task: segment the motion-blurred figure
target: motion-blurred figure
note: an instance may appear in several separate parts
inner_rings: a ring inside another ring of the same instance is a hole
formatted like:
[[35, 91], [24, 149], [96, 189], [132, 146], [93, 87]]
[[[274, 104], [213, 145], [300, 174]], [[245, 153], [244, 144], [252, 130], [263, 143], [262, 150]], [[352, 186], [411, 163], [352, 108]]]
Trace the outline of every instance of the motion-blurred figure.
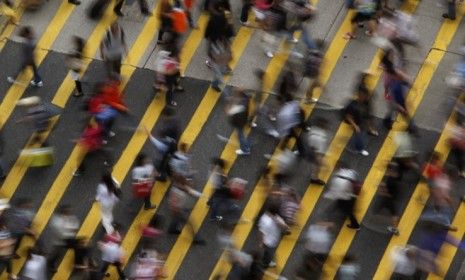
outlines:
[[[9, 83], [15, 83], [15, 78], [28, 67], [32, 67], [34, 77], [30, 84], [35, 87], [43, 87], [43, 82], [38, 72], [37, 66], [35, 61], [35, 57], [36, 39], [32, 27], [26, 26], [21, 28], [19, 32], [19, 36], [23, 38], [25, 41], [22, 45], [22, 60], [21, 65], [18, 72], [14, 75], [8, 77], [7, 79]], [[22, 81], [19, 81], [20, 84]]]

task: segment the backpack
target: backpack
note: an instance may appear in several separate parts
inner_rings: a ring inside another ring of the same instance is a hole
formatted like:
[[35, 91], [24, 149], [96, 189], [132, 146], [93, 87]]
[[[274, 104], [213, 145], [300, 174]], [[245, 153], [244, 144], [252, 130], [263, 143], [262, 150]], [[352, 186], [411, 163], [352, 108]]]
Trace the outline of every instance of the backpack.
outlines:
[[322, 63], [323, 59], [321, 52], [317, 51], [311, 51], [308, 56], [305, 62], [304, 69], [304, 76], [306, 77], [315, 78], [319, 75], [320, 67]]
[[188, 20], [185, 12], [180, 8], [173, 8], [173, 9], [171, 13], [172, 26], [173, 30], [177, 33], [185, 33], [188, 29]]

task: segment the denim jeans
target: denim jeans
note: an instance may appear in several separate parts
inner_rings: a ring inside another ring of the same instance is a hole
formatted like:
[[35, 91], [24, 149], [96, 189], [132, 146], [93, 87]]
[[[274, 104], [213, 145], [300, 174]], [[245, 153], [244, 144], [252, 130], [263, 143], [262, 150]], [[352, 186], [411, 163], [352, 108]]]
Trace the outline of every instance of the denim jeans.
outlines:
[[353, 141], [355, 148], [358, 152], [362, 151], [364, 149], [363, 132], [355, 132], [353, 137]]
[[240, 145], [240, 149], [245, 152], [250, 152], [250, 144], [244, 133], [243, 129], [241, 128], [242, 129], [237, 129], [237, 132], [239, 140]]
[[220, 87], [224, 82], [223, 77], [224, 69], [225, 71], [224, 66], [221, 65], [216, 63], [213, 61], [211, 61], [212, 65], [213, 75], [212, 86], [215, 87]]
[[300, 23], [289, 30], [287, 36], [288, 34], [288, 39], [292, 39], [295, 31], [301, 31], [301, 33], [302, 39], [305, 45], [308, 49], [317, 49], [317, 47], [314, 41], [309, 34], [306, 27], [304, 23]]

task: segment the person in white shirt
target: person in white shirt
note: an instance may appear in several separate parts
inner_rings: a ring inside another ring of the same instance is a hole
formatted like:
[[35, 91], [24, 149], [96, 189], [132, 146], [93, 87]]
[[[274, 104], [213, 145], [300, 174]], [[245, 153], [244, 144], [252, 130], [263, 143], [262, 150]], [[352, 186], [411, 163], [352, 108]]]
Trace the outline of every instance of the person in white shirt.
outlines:
[[332, 223], [326, 222], [319, 222], [309, 226], [306, 237], [307, 241], [305, 247], [309, 255], [315, 265], [319, 266], [324, 263], [325, 260], [330, 251], [332, 243], [332, 235], [329, 229], [332, 227]]
[[331, 181], [329, 191], [325, 193], [325, 197], [334, 200], [339, 211], [349, 218], [350, 222], [347, 226], [352, 229], [359, 230], [360, 226], [354, 214], [354, 208], [356, 200], [357, 195], [356, 194], [355, 185], [358, 184], [357, 178], [358, 176], [354, 169], [349, 168], [345, 162], [339, 162], [339, 169], [335, 173]]
[[102, 179], [97, 188], [97, 192], [95, 200], [100, 203], [100, 210], [102, 218], [102, 224], [105, 229], [106, 233], [111, 234], [114, 230], [112, 223], [113, 223], [113, 209], [116, 204], [119, 200], [119, 192], [118, 187], [116, 181], [112, 178], [111, 173], [107, 171], [103, 174]]
[[312, 162], [311, 181], [312, 184], [323, 185], [327, 184], [323, 180], [318, 178], [320, 170], [324, 163], [323, 160], [327, 149], [328, 143], [327, 120], [322, 118], [317, 118], [314, 125], [310, 127], [310, 131], [307, 134], [307, 146], [309, 150], [309, 157]]
[[75, 215], [71, 214], [71, 207], [68, 205], [64, 205], [59, 208], [57, 212], [54, 216], [51, 221], [51, 225], [53, 236], [48, 240], [53, 240], [54, 244], [52, 251], [48, 260], [48, 267], [51, 272], [56, 271], [56, 263], [60, 255], [60, 252], [65, 248], [70, 248], [74, 249], [76, 245], [76, 235], [80, 225], [79, 221]]
[[31, 248], [28, 253], [28, 257], [24, 267], [23, 273], [21, 279], [30, 280], [45, 280], [47, 279], [46, 268], [46, 258], [35, 249]]
[[263, 248], [263, 254], [262, 263], [265, 268], [277, 266], [273, 259], [278, 245], [279, 245], [282, 235], [282, 233], [288, 229], [287, 225], [282, 218], [278, 215], [279, 211], [278, 207], [271, 206], [261, 217], [258, 225], [261, 235], [261, 245]]
[[98, 245], [102, 253], [102, 265], [100, 271], [101, 275], [104, 275], [110, 265], [115, 266], [118, 272], [120, 279], [126, 279], [125, 275], [122, 269], [122, 264], [124, 256], [121, 246], [117, 243], [110, 240], [106, 242], [99, 242]]
[[[150, 159], [144, 154], [139, 154], [135, 161], [135, 166], [132, 170], [132, 180], [133, 184], [136, 183], [141, 183], [148, 184], [151, 186], [153, 186], [156, 173], [154, 166]], [[157, 206], [152, 204], [150, 200], [151, 196], [149, 195], [144, 197], [144, 209], [153, 209]]]
[[394, 266], [394, 271], [392, 279], [400, 280], [405, 279], [405, 280], [410, 279], [415, 279], [414, 277], [417, 271], [416, 266], [416, 247], [408, 245], [405, 247], [397, 247], [392, 251], [391, 256]]

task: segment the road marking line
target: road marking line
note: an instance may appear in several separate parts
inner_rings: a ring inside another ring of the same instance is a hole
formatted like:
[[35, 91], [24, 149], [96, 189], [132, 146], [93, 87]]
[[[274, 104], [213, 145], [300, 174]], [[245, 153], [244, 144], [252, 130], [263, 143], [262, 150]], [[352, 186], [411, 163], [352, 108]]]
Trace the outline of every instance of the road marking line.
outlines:
[[204, 37], [204, 32], [209, 19], [209, 15], [202, 13], [199, 17], [197, 24], [198, 24], [198, 28], [192, 30], [189, 36], [185, 42], [180, 57], [180, 64], [181, 72], [183, 75], [186, 71], [187, 67], [192, 59]]
[[[297, 217], [297, 223], [301, 227], [292, 227], [290, 235], [282, 239], [276, 251], [276, 260], [277, 264], [276, 268], [267, 270], [271, 272], [280, 275], [297, 242], [302, 231], [317, 203], [323, 191], [323, 187], [309, 185], [301, 201], [305, 201], [305, 205], [301, 208]], [[345, 148], [351, 138], [353, 132], [351, 127], [343, 121], [339, 127], [326, 153], [324, 160], [326, 168], [320, 172], [322, 174], [318, 177], [327, 182], [328, 182], [338, 160]], [[381, 74], [378, 67], [382, 53], [379, 49], [371, 62], [368, 72], [372, 74], [371, 78], [368, 82], [368, 87], [372, 93], [376, 86]], [[412, 12], [412, 14], [418, 5], [410, 5], [408, 3], [402, 7], [402, 10]], [[351, 16], [348, 15], [343, 23], [350, 27], [350, 22]], [[341, 38], [344, 33], [341, 28], [335, 38]], [[342, 54], [342, 48], [339, 55]]]
[[[54, 210], [66, 189], [63, 185], [68, 185], [71, 180], [71, 173], [75, 170], [82, 159], [82, 155], [83, 151], [80, 147], [76, 146], [73, 150], [68, 160], [50, 189], [40, 207], [34, 218], [34, 223], [37, 235], [41, 234]], [[17, 188], [21, 180], [24, 176], [28, 168], [23, 166], [19, 157], [10, 172], [17, 174], [21, 177], [15, 177], [14, 180], [6, 181], [2, 187], [2, 192], [13, 194]], [[100, 41], [103, 36], [107, 26], [117, 18], [112, 13], [112, 8], [108, 7], [103, 18], [98, 24], [89, 38], [89, 40]], [[29, 247], [34, 245], [33, 241], [29, 239], [23, 239], [18, 250], [18, 254], [22, 257], [18, 260], [14, 261], [13, 269], [14, 273], [18, 273], [25, 262], [25, 247]], [[58, 95], [64, 94], [69, 97], [74, 88], [74, 82], [72, 87], [64, 88], [62, 85], [66, 83], [66, 77], [60, 88], [52, 101], [56, 105], [63, 108], [67, 102], [55, 102]], [[46, 40], [50, 46], [54, 43], [48, 28], [44, 34], [48, 33]], [[97, 51], [98, 45], [96, 48], [94, 42], [86, 45], [90, 49], [89, 53]], [[69, 16], [67, 13], [67, 16], [64, 16], [59, 20], [64, 24]], [[58, 120], [59, 116], [52, 124], [47, 135], [51, 131]], [[58, 34], [61, 28], [57, 26], [51, 29]], [[70, 14], [75, 5], [71, 5], [63, 1], [62, 7], [65, 3], [71, 6]], [[89, 61], [85, 61], [84, 70], [88, 67]], [[6, 277], [5, 271], [1, 277]], [[44, 47], [43, 43], [37, 46]], [[43, 142], [46, 138], [45, 136], [42, 140]], [[73, 163], [70, 159], [74, 159]], [[58, 13], [55, 17], [59, 16]], [[68, 91], [66, 94], [64, 91]], [[57, 99], [63, 101], [63, 99]]]
[[[446, 279], [447, 273], [457, 251], [457, 247], [444, 243], [438, 255], [441, 258], [436, 262], [438, 265], [438, 271], [444, 276], [435, 275], [430, 273], [427, 278], [427, 280], [437, 280]], [[452, 223], [453, 226], [457, 227], [457, 232], [449, 232], [450, 235], [458, 240], [462, 240], [465, 233], [465, 226], [463, 222], [465, 219], [465, 203], [461, 202], [456, 214]], [[445, 156], [449, 151], [450, 149], [447, 144], [448, 137], [445, 137], [445, 141], [444, 145], [448, 147], [441, 149], [447, 149], [444, 154]], [[452, 123], [452, 119], [448, 121]], [[462, 278], [456, 278], [459, 279], [464, 279]]]
[[[75, 6], [63, 1], [56, 12], [53, 18], [42, 35], [36, 46], [36, 57], [37, 67], [39, 67], [44, 60], [47, 54], [63, 27], [69, 17], [74, 10]], [[3, 100], [0, 106], [0, 124], [0, 129], [2, 129], [7, 120], [10, 116], [14, 109], [17, 101], [21, 98], [27, 88], [15, 83], [10, 86], [10, 87]], [[29, 71], [23, 71], [18, 77], [14, 77], [18, 81], [25, 81], [29, 82], [32, 78], [32, 73]]]
[[[425, 61], [435, 62], [433, 64], [427, 63], [423, 64], [419, 72], [412, 88], [409, 93], [408, 98], [411, 102], [411, 114], [414, 115], [436, 70], [438, 64], [445, 53], [434, 49], [440, 44], [447, 46], [451, 41], [460, 21], [460, 17], [453, 26], [448, 22], [444, 23], [440, 29], [432, 48]], [[357, 203], [358, 213], [356, 213], [358, 219], [362, 221], [376, 192], [376, 188], [369, 187], [368, 184], [372, 185], [378, 185], [383, 179], [386, 167], [383, 163], [389, 161], [395, 153], [395, 147], [393, 140], [395, 130], [399, 130], [399, 123], [396, 123], [394, 128], [388, 135], [373, 164], [377, 168], [372, 168], [368, 174], [365, 180], [363, 191], [359, 197]], [[324, 266], [323, 270], [327, 273], [328, 279], [333, 279], [336, 273], [342, 259], [348, 250], [356, 234], [353, 230], [343, 227], [332, 247], [330, 254], [332, 256], [331, 261], [327, 261]], [[401, 234], [399, 237], [393, 237], [386, 251], [375, 275], [374, 279], [387, 279], [380, 274], [386, 275], [385, 264], [389, 260], [388, 249], [394, 241], [403, 239], [408, 235], [405, 224], [405, 220], [401, 220], [399, 227]], [[414, 223], [411, 223], [412, 219], [407, 223], [413, 227]], [[416, 204], [410, 200], [409, 205]], [[404, 214], [410, 210], [407, 208]]]
[[[18, 158], [10, 170], [1, 188], [1, 193], [7, 197], [11, 197], [16, 190], [29, 167], [24, 165], [23, 166], [21, 157]], [[64, 108], [68, 99], [75, 87], [74, 81], [70, 80], [69, 75], [65, 78], [53, 99], [52, 103], [62, 108]], [[111, 23], [113, 18], [109, 16], [110, 8], [104, 18], [98, 25], [89, 38], [87, 45], [86, 44], [87, 53], [94, 55], [98, 48], [98, 44], [92, 43], [95, 41], [99, 41], [103, 36], [104, 32], [100, 26], [107, 26]], [[52, 123], [47, 134], [42, 137], [40, 144], [47, 139], [49, 134], [53, 129], [59, 118], [59, 115], [56, 121]], [[83, 73], [86, 70], [91, 60], [86, 60], [83, 69]], [[34, 135], [32, 135], [25, 146], [25, 148], [29, 147]], [[66, 99], [62, 97], [67, 96]]]
[[[209, 88], [186, 128], [181, 136], [180, 143], [184, 142], [190, 147], [199, 135], [211, 112], [217, 103], [220, 97], [220, 94], [210, 88]], [[136, 248], [140, 238], [139, 226], [148, 224], [149, 222], [155, 214], [157, 210], [149, 211], [145, 211], [142, 207], [131, 225], [122, 243], [122, 247], [128, 258], [131, 256]], [[239, 58], [244, 51], [254, 31], [246, 28], [240, 28], [232, 44], [232, 50], [235, 58]], [[169, 185], [169, 182], [162, 183], [157, 182], [154, 187], [158, 191], [152, 193], [152, 200], [158, 205], [161, 201]], [[238, 59], [234, 59], [230, 64], [231, 68], [235, 68], [238, 62]], [[196, 40], [189, 40], [185, 41], [194, 44], [198, 44]], [[224, 81], [227, 82], [228, 78], [227, 76]], [[171, 275], [168, 270], [166, 274]], [[181, 236], [179, 236], [177, 241], [179, 241]], [[187, 252], [188, 246], [187, 248], [183, 255]], [[182, 255], [178, 255], [180, 259]], [[114, 273], [112, 270], [112, 276]]]
[[[343, 39], [343, 35], [351, 29], [350, 20], [353, 16], [353, 11], [349, 11], [338, 30], [327, 51], [325, 54], [321, 76], [321, 82], [324, 86], [328, 81], [334, 69], [348, 42], [347, 40]], [[263, 190], [265, 183], [262, 177], [257, 184], [241, 216], [241, 219], [253, 220], [260, 210], [265, 201], [266, 197], [265, 189]], [[234, 228], [232, 236], [235, 242], [236, 248], [241, 249], [245, 243], [245, 242], [253, 227], [253, 224], [240, 224]], [[230, 263], [225, 259], [225, 254], [223, 252], [210, 276], [211, 280], [217, 275], [221, 275], [225, 277], [229, 274], [231, 267]], [[304, 109], [306, 116], [310, 115], [314, 107], [305, 106]], [[276, 149], [269, 164], [271, 166], [275, 165], [273, 158], [280, 150]], [[317, 98], [321, 93], [320, 89], [314, 90], [314, 94]], [[345, 143], [337, 143], [339, 147], [344, 147]], [[343, 131], [339, 132], [342, 136]], [[332, 143], [337, 144], [334, 141]]]
[[[153, 31], [158, 29], [159, 23], [157, 17], [149, 17], [130, 50], [122, 66], [121, 76], [125, 78], [120, 88], [124, 89], [137, 68], [133, 66], [129, 65], [129, 59], [137, 65], [144, 53], [144, 51], [149, 45], [153, 38]], [[147, 139], [146, 135], [137, 129], [116, 164], [114, 165], [112, 174], [117, 181], [122, 182], [137, 154]], [[80, 228], [77, 235], [80, 236], [92, 236], [100, 222], [99, 207], [97, 203], [93, 203], [91, 208]], [[156, 122], [164, 106], [164, 101], [160, 101], [155, 97], [150, 104], [140, 122], [140, 126], [152, 128]], [[71, 249], [67, 251], [53, 278], [54, 279], [68, 279], [72, 271], [72, 258]], [[98, 50], [100, 39], [93, 46], [94, 53]], [[160, 2], [158, 2], [153, 9], [153, 13], [156, 14]], [[102, 36], [107, 32], [105, 28], [100, 30]]]

